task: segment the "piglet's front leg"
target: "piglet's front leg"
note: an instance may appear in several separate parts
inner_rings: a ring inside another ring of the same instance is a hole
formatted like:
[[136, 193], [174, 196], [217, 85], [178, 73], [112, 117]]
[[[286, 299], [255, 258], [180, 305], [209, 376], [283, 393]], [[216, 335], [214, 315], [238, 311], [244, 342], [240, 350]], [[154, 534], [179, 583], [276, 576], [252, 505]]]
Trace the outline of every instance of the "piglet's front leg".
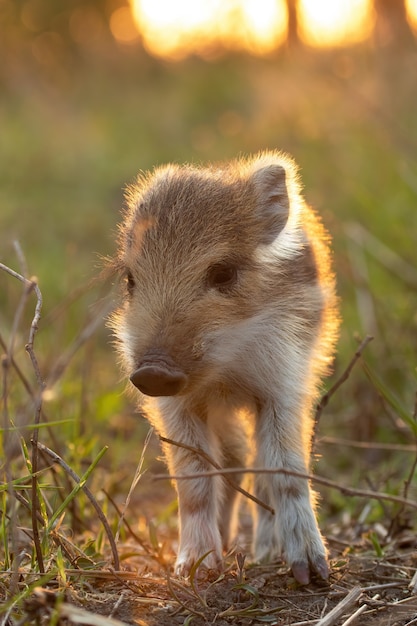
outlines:
[[179, 491], [180, 537], [179, 549], [175, 566], [175, 571], [177, 575], [185, 577], [189, 575], [192, 568], [198, 560], [206, 554], [207, 555], [199, 566], [197, 575], [201, 576], [213, 572], [217, 574], [222, 570], [222, 552], [220, 534], [216, 526], [216, 522], [209, 513], [208, 510], [202, 507], [198, 510], [190, 511], [184, 503], [183, 494]]
[[[327, 579], [329, 575], [326, 549], [318, 527], [314, 511], [314, 496], [306, 479], [284, 474], [261, 474], [256, 477], [255, 486], [257, 494], [261, 499], [266, 497], [275, 510], [275, 517], [263, 509], [259, 509], [255, 534], [255, 558], [262, 561], [270, 560], [278, 553], [283, 556], [292, 570], [294, 576], [299, 583], [305, 584], [309, 583], [311, 570], [315, 572], [323, 579]], [[305, 474], [307, 470], [305, 459], [307, 454], [302, 445], [303, 438], [302, 423], [277, 403], [268, 403], [259, 417], [257, 465], [273, 469], [283, 469]]]
[[[209, 552], [199, 567], [200, 576], [206, 571], [220, 572], [222, 568], [222, 542], [218, 522], [218, 511], [221, 498], [221, 489], [222, 485], [220, 477], [200, 477], [202, 478], [178, 480], [176, 484], [179, 508], [179, 546], [175, 569], [176, 574], [187, 577], [194, 564], [205, 554]], [[214, 459], [217, 451], [209, 446], [206, 425], [196, 416], [176, 408], [173, 401], [164, 424], [164, 430], [169, 438], [191, 447], [203, 450]], [[174, 445], [167, 445], [165, 449], [171, 474], [184, 476], [206, 472], [211, 469], [207, 462], [196, 453]]]

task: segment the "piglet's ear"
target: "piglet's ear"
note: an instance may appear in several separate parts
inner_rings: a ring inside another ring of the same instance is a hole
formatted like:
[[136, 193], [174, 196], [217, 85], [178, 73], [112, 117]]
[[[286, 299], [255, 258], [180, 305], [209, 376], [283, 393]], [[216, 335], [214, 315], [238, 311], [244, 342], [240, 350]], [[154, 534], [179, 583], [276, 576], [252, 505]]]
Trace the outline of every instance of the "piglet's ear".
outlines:
[[286, 174], [285, 170], [281, 165], [275, 164], [271, 164], [262, 167], [254, 172], [252, 180], [254, 184], [257, 202], [257, 211], [262, 224], [262, 244], [269, 244], [273, 242], [284, 227], [288, 219], [289, 215], [290, 206], [286, 183]]

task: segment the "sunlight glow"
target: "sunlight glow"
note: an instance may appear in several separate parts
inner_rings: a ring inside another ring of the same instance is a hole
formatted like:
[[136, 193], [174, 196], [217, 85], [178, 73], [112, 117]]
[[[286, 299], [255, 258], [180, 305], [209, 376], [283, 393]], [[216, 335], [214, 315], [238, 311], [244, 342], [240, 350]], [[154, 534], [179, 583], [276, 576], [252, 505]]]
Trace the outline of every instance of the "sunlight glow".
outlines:
[[406, 0], [406, 8], [409, 22], [414, 31], [417, 33], [417, 0]]
[[[255, 54], [268, 54], [286, 42], [288, 17], [286, 0], [130, 0], [131, 13], [127, 6], [116, 9], [111, 19], [110, 27], [115, 38], [122, 43], [136, 42], [135, 29], [137, 30], [145, 48], [152, 55], [178, 60], [194, 53], [208, 59], [216, 57], [221, 50], [245, 50]], [[327, 47], [344, 46], [359, 43], [371, 37], [375, 24], [374, 0], [298, 0], [297, 7], [299, 37], [305, 44], [317, 47]], [[405, 0], [408, 18], [411, 26], [417, 31], [417, 0]]]
[[370, 36], [374, 22], [373, 10], [370, 0], [314, 0], [299, 0], [299, 14], [300, 34], [305, 43], [316, 46], [337, 46], [356, 43], [364, 40]]
[[182, 58], [191, 53], [198, 53], [204, 56], [210, 56], [214, 47], [219, 46], [229, 49], [245, 49], [257, 54], [266, 54], [285, 42], [287, 17], [285, 0], [174, 0], [131, 0], [133, 16], [142, 35], [144, 44], [151, 54], [177, 59]]
[[127, 44], [135, 42], [139, 39], [139, 34], [132, 17], [131, 12], [127, 6], [122, 6], [114, 11], [111, 16], [109, 24], [111, 32], [117, 41]]

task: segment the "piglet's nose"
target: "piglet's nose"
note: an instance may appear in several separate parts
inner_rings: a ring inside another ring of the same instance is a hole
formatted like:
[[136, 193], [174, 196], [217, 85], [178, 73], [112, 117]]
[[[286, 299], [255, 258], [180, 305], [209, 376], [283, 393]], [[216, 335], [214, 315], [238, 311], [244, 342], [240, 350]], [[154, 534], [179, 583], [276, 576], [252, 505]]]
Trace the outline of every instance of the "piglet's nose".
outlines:
[[185, 386], [187, 382], [187, 376], [182, 371], [157, 363], [159, 364], [145, 364], [139, 367], [130, 377], [131, 382], [144, 394], [150, 396], [173, 396], [178, 394]]

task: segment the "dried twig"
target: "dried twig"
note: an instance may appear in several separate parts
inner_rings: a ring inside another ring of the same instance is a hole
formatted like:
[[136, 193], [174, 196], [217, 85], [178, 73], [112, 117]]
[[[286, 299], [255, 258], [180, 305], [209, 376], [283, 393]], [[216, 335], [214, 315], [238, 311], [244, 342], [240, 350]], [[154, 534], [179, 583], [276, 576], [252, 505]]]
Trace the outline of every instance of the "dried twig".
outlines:
[[[37, 283], [35, 278], [29, 279], [18, 273], [2, 263], [0, 263], [0, 268], [25, 284], [25, 295], [21, 302], [25, 301], [31, 292], [34, 291], [37, 299], [35, 310], [30, 329], [28, 342], [25, 347], [30, 357], [37, 381], [39, 393], [35, 397], [35, 414], [33, 438], [36, 445], [38, 439], [38, 426], [40, 422], [42, 403], [42, 394], [44, 389], [44, 385], [34, 349], [34, 341], [40, 319], [42, 307], [42, 294]], [[36, 554], [40, 572], [45, 573], [41, 544], [39, 534], [37, 519], [37, 514], [39, 507], [37, 489], [38, 451], [35, 444], [32, 451], [32, 522], [33, 536]]]
[[153, 476], [153, 480], [181, 480], [194, 479], [203, 477], [222, 476], [229, 474], [239, 473], [262, 474], [281, 474], [296, 477], [318, 483], [330, 488], [338, 489], [343, 495], [360, 497], [382, 501], [389, 501], [409, 506], [410, 508], [417, 509], [417, 502], [382, 492], [368, 490], [356, 489], [342, 485], [336, 482], [317, 475], [299, 472], [282, 468], [277, 469], [265, 468], [243, 468], [229, 468], [218, 470], [213, 470], [191, 474], [170, 475], [168, 474], [157, 474]]
[[[2, 365], [2, 396], [3, 418], [4, 433], [3, 442], [3, 448], [5, 456], [5, 472], [8, 492], [14, 496], [15, 494], [10, 467], [9, 454], [9, 449], [10, 445], [9, 436], [10, 419], [8, 403], [8, 398], [9, 392], [8, 385], [9, 373], [14, 361], [13, 356], [17, 334], [20, 323], [26, 303], [30, 293], [28, 286], [24, 283], [24, 288], [14, 315], [9, 338], [8, 345], [2, 341], [2, 346], [5, 352], [1, 359]], [[19, 559], [17, 558], [18, 550], [16, 542], [16, 509], [15, 504], [13, 501], [10, 506], [11, 514], [11, 537], [12, 553], [17, 556], [13, 561], [12, 567], [14, 572], [9, 585], [9, 593], [12, 597], [16, 590], [16, 586], [18, 579]], [[15, 249], [21, 265], [23, 274], [27, 273], [26, 268], [26, 262], [22, 251], [19, 244], [15, 241]]]
[[[218, 470], [223, 471], [220, 465], [219, 465], [205, 452], [199, 448], [195, 448], [186, 444], [161, 436], [159, 436], [161, 441], [190, 451], [198, 455], [206, 460], [210, 464]], [[275, 515], [274, 509], [245, 490], [225, 473], [226, 474], [221, 474], [226, 482], [234, 489], [263, 508]], [[235, 470], [233, 469], [228, 473], [240, 473], [239, 469]], [[198, 476], [204, 476], [203, 473]]]
[[[273, 513], [273, 509], [243, 489], [234, 481], [227, 476], [228, 473], [238, 473], [242, 471], [253, 473], [286, 473], [289, 475], [292, 473], [284, 470], [267, 470], [263, 469], [259, 470], [249, 469], [244, 470], [238, 469], [222, 470], [221, 467], [202, 450], [187, 445], [161, 436], [160, 440], [166, 443], [187, 449], [197, 454], [218, 470], [229, 485], [259, 505]], [[314, 424], [313, 443], [315, 440], [322, 411], [327, 405], [330, 399], [341, 385], [348, 379], [354, 366], [361, 356], [364, 350], [373, 337], [367, 336], [362, 342], [345, 370], [343, 373], [325, 395], [321, 399], [316, 409]], [[326, 484], [326, 479], [319, 479], [311, 475], [302, 475], [296, 473], [292, 475], [296, 475]], [[346, 493], [353, 492], [349, 489], [335, 484], [329, 485], [333, 481], [329, 481], [328, 486], [333, 486]], [[218, 473], [208, 472], [206, 473], [199, 473], [198, 476], [219, 475]], [[374, 492], [363, 492], [367, 494], [362, 497], [369, 497], [369, 494]], [[154, 478], [159, 479], [166, 476], [154, 476]], [[193, 476], [180, 476], [183, 478], [191, 478]], [[179, 477], [174, 476], [170, 476], [174, 480]], [[355, 495], [359, 495], [356, 491]], [[193, 475], [194, 478], [198, 475]]]
[[129, 523], [123, 515], [122, 511], [109, 493], [104, 489], [102, 490], [104, 494], [114, 508], [119, 518], [122, 518], [123, 523], [128, 532], [131, 536], [144, 550], [148, 556], [154, 557], [152, 550], [149, 547], [137, 533], [133, 529]]
[[314, 427], [312, 441], [313, 447], [317, 435], [320, 418], [323, 410], [327, 405], [330, 399], [344, 382], [348, 379], [354, 366], [361, 356], [366, 347], [374, 337], [367, 335], [356, 351], [353, 357], [342, 374], [331, 387], [327, 393], [322, 397], [318, 405], [317, 404], [314, 420]]
[[355, 622], [357, 618], [358, 617], [363, 613], [369, 609], [368, 604], [364, 604], [359, 607], [345, 620], [341, 626], [349, 626]]

